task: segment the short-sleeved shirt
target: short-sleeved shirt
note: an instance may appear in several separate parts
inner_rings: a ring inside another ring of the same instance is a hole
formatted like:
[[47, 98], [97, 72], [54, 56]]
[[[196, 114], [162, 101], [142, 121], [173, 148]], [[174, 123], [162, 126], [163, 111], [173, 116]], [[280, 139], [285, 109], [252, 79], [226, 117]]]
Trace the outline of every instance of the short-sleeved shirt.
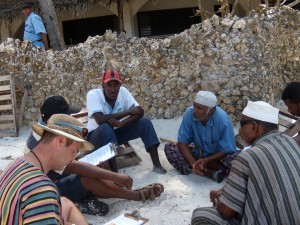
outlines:
[[[178, 132], [178, 142], [189, 144], [194, 143], [195, 147], [193, 150], [195, 155], [201, 157], [206, 157], [210, 155], [214, 154], [218, 152], [228, 153], [232, 153], [236, 151], [235, 137], [233, 127], [231, 122], [226, 112], [217, 106], [214, 113], [210, 117], [208, 121], [204, 127], [202, 122], [194, 118], [193, 113], [193, 107], [189, 107], [184, 114], [182, 122]], [[199, 149], [203, 150], [202, 151], [202, 156], [200, 154]]]
[[1, 224], [19, 225], [20, 224], [63, 224], [62, 212], [59, 192], [54, 184], [41, 170], [24, 160], [21, 156], [11, 163], [3, 172], [0, 177], [0, 200]]
[[111, 107], [106, 101], [102, 88], [98, 89], [94, 89], [88, 92], [87, 97], [88, 122], [87, 127], [89, 131], [89, 132], [97, 128], [98, 126], [97, 122], [92, 118], [92, 114], [99, 112], [104, 114], [105, 115], [118, 113], [128, 109], [133, 106], [137, 106], [139, 105], [129, 91], [124, 87], [120, 87], [120, 88], [114, 108], [111, 108]]
[[300, 148], [292, 138], [284, 134], [280, 134], [276, 132], [269, 132], [254, 143], [253, 147], [241, 153], [233, 160], [231, 171], [224, 187], [224, 191], [220, 199], [228, 207], [239, 213], [241, 220], [241, 224], [249, 225], [260, 224], [267, 225], [296, 224], [300, 224], [300, 178], [299, 174], [300, 168]]
[[33, 12], [26, 18], [25, 22], [25, 26], [23, 39], [31, 41], [33, 45], [43, 48], [45, 47], [42, 41], [42, 38], [41, 33], [43, 33], [47, 34], [46, 31], [44, 24], [40, 16], [39, 16]]

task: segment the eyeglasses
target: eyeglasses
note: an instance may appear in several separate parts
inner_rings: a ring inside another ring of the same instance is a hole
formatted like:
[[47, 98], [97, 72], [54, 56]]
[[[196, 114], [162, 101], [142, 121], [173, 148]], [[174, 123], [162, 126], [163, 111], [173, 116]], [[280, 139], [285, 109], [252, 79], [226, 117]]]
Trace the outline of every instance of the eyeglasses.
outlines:
[[241, 120], [240, 123], [240, 127], [242, 127], [247, 124], [255, 122], [257, 122], [257, 120]]

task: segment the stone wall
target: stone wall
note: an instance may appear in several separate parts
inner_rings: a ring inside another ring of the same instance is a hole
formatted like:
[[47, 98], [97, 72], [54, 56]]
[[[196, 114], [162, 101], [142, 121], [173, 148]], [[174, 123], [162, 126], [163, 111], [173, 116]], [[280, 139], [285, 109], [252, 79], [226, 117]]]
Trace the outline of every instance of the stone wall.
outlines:
[[72, 104], [80, 104], [85, 105], [87, 92], [91, 89], [100, 86], [100, 77], [104, 70], [111, 68], [115, 68], [120, 71], [124, 81], [124, 86], [128, 88], [144, 108], [148, 116], [152, 118], [172, 118], [182, 114], [188, 106], [192, 104], [196, 93], [200, 90], [209, 90], [216, 93], [221, 107], [228, 112], [233, 121], [238, 120], [241, 112], [248, 99], [255, 100], [263, 100], [274, 103], [287, 83], [293, 80], [300, 80], [300, 12], [287, 8], [282, 8], [269, 15], [257, 16], [250, 18], [228, 18], [222, 19], [216, 16], [181, 33], [165, 39], [133, 38], [127, 38], [123, 35], [118, 35], [109, 31], [103, 36], [91, 37], [84, 43], [61, 52], [49, 50], [43, 51], [32, 47], [31, 43], [10, 39], [0, 45], [0, 56], [1, 74], [13, 74], [18, 82], [27, 87], [31, 87], [30, 95], [26, 106], [25, 121], [35, 121], [39, 116], [39, 108], [46, 97], [53, 95], [63, 95]]

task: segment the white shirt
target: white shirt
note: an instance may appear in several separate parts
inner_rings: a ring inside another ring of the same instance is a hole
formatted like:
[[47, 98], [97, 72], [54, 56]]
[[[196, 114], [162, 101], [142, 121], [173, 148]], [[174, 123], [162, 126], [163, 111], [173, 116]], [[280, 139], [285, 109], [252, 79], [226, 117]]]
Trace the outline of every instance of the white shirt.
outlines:
[[99, 112], [104, 114], [104, 115], [117, 113], [122, 112], [129, 109], [130, 107], [135, 106], [139, 106], [139, 105], [129, 91], [124, 87], [120, 87], [120, 88], [114, 108], [112, 109], [110, 105], [106, 102], [104, 94], [102, 89], [103, 88], [90, 90], [87, 95], [87, 102], [88, 118], [88, 122], [87, 127], [89, 131], [89, 132], [97, 128], [98, 126], [97, 122], [92, 118], [92, 114]]

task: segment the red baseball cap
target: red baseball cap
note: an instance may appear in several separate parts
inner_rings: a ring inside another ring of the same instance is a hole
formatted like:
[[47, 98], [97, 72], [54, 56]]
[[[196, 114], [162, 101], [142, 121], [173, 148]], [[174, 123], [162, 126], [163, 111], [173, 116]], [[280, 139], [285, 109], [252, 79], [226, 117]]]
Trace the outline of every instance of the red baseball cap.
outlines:
[[102, 82], [105, 83], [110, 82], [108, 81], [114, 80], [119, 81], [117, 82], [122, 83], [122, 80], [119, 74], [116, 70], [112, 70], [111, 68], [111, 70], [107, 70], [102, 76]]

